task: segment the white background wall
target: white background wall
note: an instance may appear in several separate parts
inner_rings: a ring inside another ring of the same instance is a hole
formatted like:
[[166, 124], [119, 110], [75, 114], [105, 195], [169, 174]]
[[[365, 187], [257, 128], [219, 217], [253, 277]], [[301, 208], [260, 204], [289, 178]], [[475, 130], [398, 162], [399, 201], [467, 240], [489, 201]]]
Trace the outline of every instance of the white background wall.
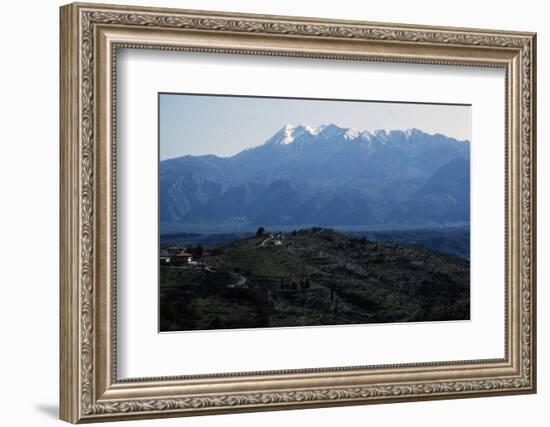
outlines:
[[[58, 8], [62, 3], [56, 0], [29, 1], [6, 2], [2, 5], [0, 87], [0, 322], [1, 327], [0, 378], [1, 424], [33, 426], [59, 425], [57, 418], [58, 386], [58, 139]], [[446, 401], [245, 414], [156, 421], [129, 422], [123, 425], [251, 426], [310, 425], [387, 425], [434, 426], [529, 425], [538, 426], [547, 425], [550, 381], [549, 371], [550, 337], [546, 336], [549, 324], [550, 293], [546, 288], [550, 269], [545, 261], [550, 255], [550, 242], [543, 237], [549, 235], [550, 195], [546, 189], [549, 179], [550, 151], [545, 143], [550, 131], [544, 120], [550, 113], [550, 102], [546, 77], [550, 74], [550, 31], [543, 2], [534, 0], [512, 1], [394, 1], [363, 2], [351, 0], [327, 1], [285, 0], [258, 1], [236, 0], [163, 0], [158, 2], [133, 0], [133, 4], [202, 9], [410, 23], [538, 31], [538, 99], [539, 215], [538, 238], [539, 261], [538, 282], [539, 319], [538, 323], [539, 379], [539, 395], [500, 397]]]

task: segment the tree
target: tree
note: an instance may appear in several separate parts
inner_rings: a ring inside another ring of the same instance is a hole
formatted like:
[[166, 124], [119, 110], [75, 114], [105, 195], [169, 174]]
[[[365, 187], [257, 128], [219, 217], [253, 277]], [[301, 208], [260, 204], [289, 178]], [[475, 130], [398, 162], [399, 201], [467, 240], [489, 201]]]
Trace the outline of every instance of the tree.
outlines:
[[197, 245], [194, 252], [195, 257], [198, 258], [202, 257], [204, 253], [204, 249], [201, 245]]
[[256, 236], [262, 236], [265, 232], [265, 231], [264, 227], [261, 227], [261, 226], [257, 229]]

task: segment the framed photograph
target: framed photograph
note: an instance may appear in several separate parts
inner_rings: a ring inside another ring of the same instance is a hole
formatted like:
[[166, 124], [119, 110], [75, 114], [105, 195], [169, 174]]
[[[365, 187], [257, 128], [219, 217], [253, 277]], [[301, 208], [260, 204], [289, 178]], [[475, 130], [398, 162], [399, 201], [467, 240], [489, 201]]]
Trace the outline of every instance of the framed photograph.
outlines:
[[535, 34], [529, 33], [88, 4], [73, 4], [61, 7], [61, 349], [60, 354], [61, 418], [71, 423], [526, 393], [536, 392], [536, 329]]

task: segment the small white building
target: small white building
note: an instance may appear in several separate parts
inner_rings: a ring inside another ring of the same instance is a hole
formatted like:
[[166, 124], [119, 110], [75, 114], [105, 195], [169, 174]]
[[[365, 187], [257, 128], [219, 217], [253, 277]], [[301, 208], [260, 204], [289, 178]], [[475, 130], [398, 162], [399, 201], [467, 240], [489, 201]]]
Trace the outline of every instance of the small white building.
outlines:
[[190, 263], [192, 260], [192, 254], [185, 251], [181, 251], [175, 255], [171, 257], [171, 263], [175, 265], [181, 265]]

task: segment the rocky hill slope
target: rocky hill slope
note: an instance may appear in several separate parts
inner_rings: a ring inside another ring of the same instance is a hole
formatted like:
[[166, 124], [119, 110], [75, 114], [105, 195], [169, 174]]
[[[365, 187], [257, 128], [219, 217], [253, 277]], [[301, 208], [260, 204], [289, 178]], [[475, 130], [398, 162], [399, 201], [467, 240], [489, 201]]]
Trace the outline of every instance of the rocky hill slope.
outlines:
[[182, 330], [326, 325], [453, 320], [468, 320], [470, 311], [470, 270], [468, 261], [458, 257], [443, 254], [419, 247], [371, 241], [346, 235], [333, 230], [316, 227], [285, 234], [268, 233], [240, 240], [224, 246], [208, 248], [198, 264], [181, 267], [161, 267], [160, 286], [161, 331]]

